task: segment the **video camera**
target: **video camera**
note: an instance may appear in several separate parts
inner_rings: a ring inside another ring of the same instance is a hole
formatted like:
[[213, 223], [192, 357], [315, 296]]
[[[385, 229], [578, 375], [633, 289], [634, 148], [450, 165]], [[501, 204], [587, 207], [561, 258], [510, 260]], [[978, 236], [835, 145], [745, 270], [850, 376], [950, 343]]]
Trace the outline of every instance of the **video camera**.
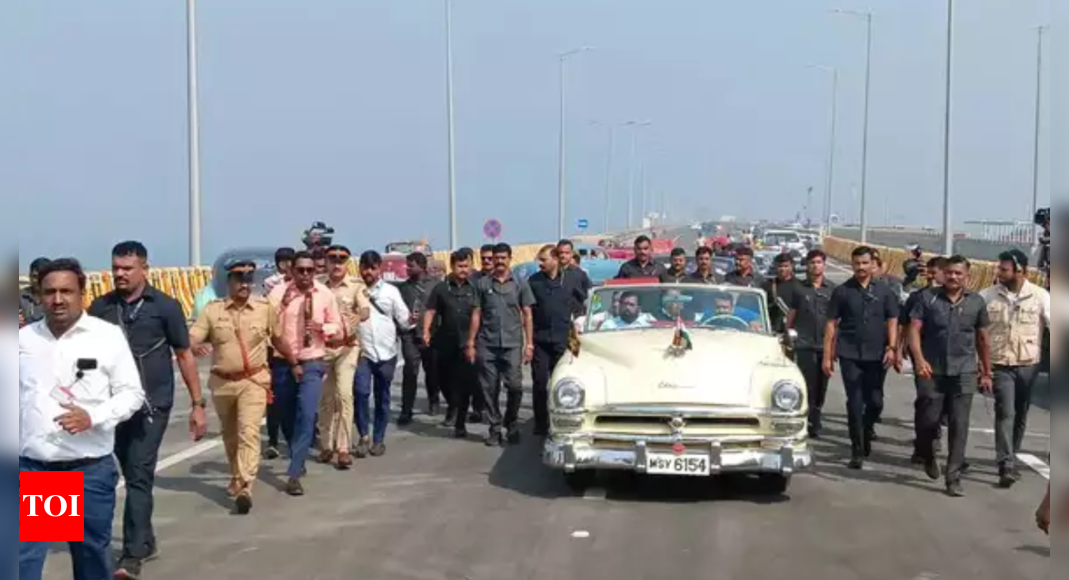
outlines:
[[1049, 224], [1051, 216], [1051, 208], [1045, 208], [1039, 209], [1036, 213], [1034, 217], [1034, 224], [1038, 226], [1043, 227]]
[[309, 229], [305, 230], [302, 241], [309, 250], [319, 247], [328, 247], [332, 245], [335, 232], [335, 228], [327, 226], [324, 222], [318, 221], [313, 223]]

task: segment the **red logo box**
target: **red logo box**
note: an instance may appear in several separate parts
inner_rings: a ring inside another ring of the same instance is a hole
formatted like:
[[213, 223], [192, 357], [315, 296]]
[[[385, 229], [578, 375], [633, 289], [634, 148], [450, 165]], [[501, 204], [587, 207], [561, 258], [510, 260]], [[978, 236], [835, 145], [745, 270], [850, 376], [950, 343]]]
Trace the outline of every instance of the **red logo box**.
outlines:
[[79, 471], [67, 472], [43, 472], [21, 471], [20, 476], [20, 541], [37, 542], [61, 542], [84, 541], [84, 515], [85, 511], [84, 473]]

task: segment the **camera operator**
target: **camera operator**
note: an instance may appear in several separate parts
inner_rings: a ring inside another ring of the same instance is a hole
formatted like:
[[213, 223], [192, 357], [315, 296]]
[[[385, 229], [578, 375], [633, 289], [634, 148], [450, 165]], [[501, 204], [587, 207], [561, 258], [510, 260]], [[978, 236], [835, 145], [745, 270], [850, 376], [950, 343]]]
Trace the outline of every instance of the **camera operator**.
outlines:
[[1037, 267], [1045, 274], [1045, 286], [1049, 291], [1050, 253], [1050, 208], [1038, 211], [1035, 217], [1036, 225], [1043, 226], [1043, 232], [1039, 239], [1039, 254], [1037, 262]]

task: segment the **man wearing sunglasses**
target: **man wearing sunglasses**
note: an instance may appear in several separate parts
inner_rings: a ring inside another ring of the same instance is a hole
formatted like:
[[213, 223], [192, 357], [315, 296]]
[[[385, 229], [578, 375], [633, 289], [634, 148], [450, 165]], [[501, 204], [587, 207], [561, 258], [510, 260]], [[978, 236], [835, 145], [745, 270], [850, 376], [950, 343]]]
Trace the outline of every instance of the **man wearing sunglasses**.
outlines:
[[367, 297], [367, 286], [360, 278], [349, 274], [351, 252], [346, 246], [334, 245], [326, 250], [328, 275], [325, 284], [336, 295], [343, 322], [340, 337], [336, 343], [329, 345], [326, 356], [327, 372], [324, 381], [324, 392], [319, 408], [319, 421], [320, 463], [332, 464], [339, 470], [349, 470], [353, 464], [350, 452], [353, 443], [354, 413], [353, 384], [361, 353], [357, 327], [369, 318], [371, 305]]
[[1029, 259], [1022, 251], [1014, 249], [1000, 254], [998, 266], [998, 284], [982, 291], [992, 324], [990, 329], [994, 375], [996, 456], [999, 467], [999, 486], [1010, 489], [1022, 476], [1016, 464], [1016, 456], [1020, 451], [1026, 431], [1033, 389], [1039, 374], [1042, 352], [1044, 330], [1050, 325], [1050, 293], [1029, 281]]
[[252, 488], [258, 473], [261, 448], [260, 431], [271, 395], [271, 375], [268, 365], [268, 351], [272, 346], [279, 355], [292, 363], [297, 363], [282, 336], [277, 309], [264, 298], [251, 296], [256, 266], [252, 261], [240, 261], [227, 266], [228, 297], [209, 304], [198, 318], [190, 332], [191, 346], [198, 356], [212, 355], [212, 367], [209, 385], [222, 428], [222, 436], [231, 473], [227, 494], [235, 500], [235, 513], [246, 516], [252, 508]]
[[143, 561], [158, 558], [159, 551], [152, 523], [155, 474], [160, 448], [169, 423], [175, 395], [173, 355], [191, 398], [190, 432], [194, 441], [203, 438], [207, 432], [206, 408], [195, 358], [190, 348], [188, 325], [181, 303], [149, 284], [148, 249], [137, 241], [128, 241], [116, 245], [112, 252], [112, 272], [115, 290], [95, 300], [87, 314], [118, 325], [126, 337], [140, 372], [146, 400], [143, 408], [116, 429], [115, 451], [126, 483], [122, 555], [116, 569], [117, 578], [140, 578]]

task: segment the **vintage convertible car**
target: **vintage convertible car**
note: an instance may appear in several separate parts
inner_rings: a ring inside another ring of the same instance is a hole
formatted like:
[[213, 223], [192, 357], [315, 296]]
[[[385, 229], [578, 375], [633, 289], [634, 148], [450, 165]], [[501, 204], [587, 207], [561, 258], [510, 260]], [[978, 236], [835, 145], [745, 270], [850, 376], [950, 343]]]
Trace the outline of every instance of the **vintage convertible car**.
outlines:
[[545, 465], [562, 471], [567, 484], [577, 491], [593, 483], [597, 470], [625, 470], [649, 475], [708, 476], [726, 473], [755, 474], [762, 489], [772, 493], [785, 493], [794, 473], [810, 469], [814, 461], [808, 444], [805, 382], [796, 365], [784, 355], [784, 343], [771, 332], [764, 293], [756, 289], [712, 286], [663, 286], [650, 281], [613, 282], [591, 293], [588, 316], [579, 322], [579, 340], [556, 367], [551, 380], [551, 429], [542, 453]]

